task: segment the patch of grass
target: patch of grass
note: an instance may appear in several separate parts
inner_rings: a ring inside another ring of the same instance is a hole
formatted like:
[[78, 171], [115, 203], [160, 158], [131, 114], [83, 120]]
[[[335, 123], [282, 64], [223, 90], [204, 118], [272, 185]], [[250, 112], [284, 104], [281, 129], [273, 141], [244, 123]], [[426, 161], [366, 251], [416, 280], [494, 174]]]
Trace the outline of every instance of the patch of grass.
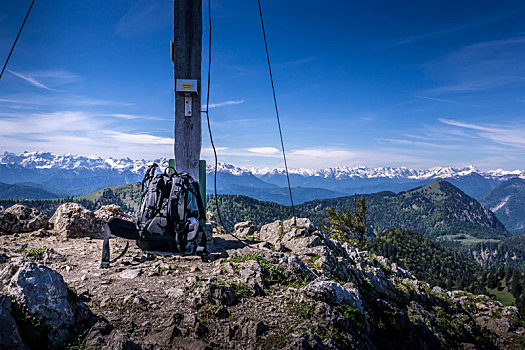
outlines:
[[359, 313], [357, 309], [349, 305], [337, 305], [333, 308], [340, 312], [352, 328], [359, 332], [363, 332], [366, 330], [366, 326], [365, 319], [363, 315]]
[[311, 261], [314, 262], [321, 258], [323, 256], [319, 255], [315, 255], [311, 257]]
[[209, 316], [214, 315], [217, 310], [218, 310], [220, 306], [219, 304], [208, 303], [198, 310], [207, 316]]
[[162, 273], [170, 270], [169, 268], [161, 266], [160, 268], [159, 266], [159, 273], [162, 274]]
[[337, 327], [332, 325], [328, 325], [326, 326], [320, 326], [316, 332], [323, 341], [329, 339], [331, 339], [336, 344], [337, 348], [344, 349], [350, 349], [350, 344], [349, 344], [344, 331]]
[[250, 286], [246, 283], [242, 282], [238, 282], [230, 280], [218, 280], [217, 283], [220, 284], [229, 285], [233, 287], [234, 288], [237, 295], [243, 297], [247, 297], [251, 296], [253, 292]]
[[505, 306], [508, 306], [515, 305], [516, 300], [514, 296], [508, 291], [508, 287], [506, 285], [503, 290], [499, 291], [497, 288], [491, 289], [487, 288], [487, 292], [492, 295]]
[[287, 278], [284, 274], [282, 270], [278, 267], [272, 264], [262, 257], [257, 252], [252, 254], [246, 255], [239, 257], [232, 257], [223, 261], [225, 262], [240, 263], [245, 262], [251, 260], [257, 261], [261, 267], [262, 271], [263, 279], [266, 287], [271, 287], [275, 285], [281, 285], [290, 287], [299, 288], [307, 285], [309, 281], [305, 278], [301, 278], [297, 277], [293, 278]]
[[43, 255], [46, 249], [44, 248], [37, 248], [29, 249], [21, 248], [14, 251], [17, 253], [22, 253], [26, 255], [26, 257], [31, 257], [35, 260], [39, 261], [43, 260]]

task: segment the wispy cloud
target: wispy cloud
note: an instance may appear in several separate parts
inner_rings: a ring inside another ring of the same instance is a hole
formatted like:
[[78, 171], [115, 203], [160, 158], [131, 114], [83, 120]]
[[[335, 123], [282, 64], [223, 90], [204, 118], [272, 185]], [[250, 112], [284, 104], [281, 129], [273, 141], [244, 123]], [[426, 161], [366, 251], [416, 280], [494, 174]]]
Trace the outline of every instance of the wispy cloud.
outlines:
[[22, 94], [16, 94], [0, 96], [0, 103], [14, 105], [39, 106], [47, 106], [51, 105], [85, 107], [108, 106], [132, 106], [133, 103], [96, 98], [80, 95], [63, 94], [61, 93], [50, 96], [39, 94], [26, 93]]
[[[382, 149], [372, 150], [351, 149], [343, 147], [310, 147], [290, 149], [287, 153], [288, 165], [292, 168], [320, 168], [340, 166], [355, 166], [359, 165], [378, 166], [398, 166], [407, 165], [430, 166], [435, 164], [428, 160], [408, 153], [403, 150]], [[282, 156], [277, 148], [269, 147], [263, 147], [254, 149], [246, 148], [232, 148], [224, 147], [217, 150], [220, 161], [241, 165], [253, 166], [261, 163], [267, 166], [274, 166], [278, 167], [282, 166]], [[202, 157], [211, 161], [213, 158], [212, 148], [206, 147], [202, 149]], [[268, 152], [263, 152], [261, 148], [268, 148]]]
[[267, 155], [274, 155], [279, 153], [280, 152], [279, 149], [278, 149], [274, 147], [257, 147], [253, 148], [248, 148], [247, 150], [250, 152], [258, 154]]
[[82, 79], [81, 77], [75, 74], [62, 70], [49, 70], [30, 72], [19, 72], [12, 70], [8, 70], [8, 72], [36, 87], [48, 90], [54, 90], [56, 87], [78, 81]]
[[402, 139], [382, 138], [377, 140], [381, 143], [388, 143], [407, 146], [418, 147], [422, 147], [434, 149], [457, 149], [462, 146], [456, 145], [452, 145], [440, 143], [425, 142]]
[[471, 92], [506, 86], [525, 82], [525, 40], [525, 36], [484, 42], [467, 46], [453, 53], [438, 61], [430, 63], [426, 66], [431, 76], [435, 76], [437, 81], [443, 86], [428, 90], [432, 93], [448, 93]]
[[130, 156], [151, 158], [173, 153], [173, 138], [142, 132], [125, 131], [129, 123], [121, 123], [116, 127], [114, 122], [97, 113], [82, 111], [57, 111], [48, 113], [38, 112], [0, 113], [0, 144], [3, 148], [15, 151], [22, 151], [31, 147], [40, 150], [47, 150], [62, 153], [66, 150], [71, 153], [88, 154], [96, 153], [107, 156]]
[[468, 23], [462, 24], [460, 25], [420, 34], [395, 39], [385, 42], [381, 46], [381, 48], [387, 48], [410, 44], [429, 41], [431, 40], [438, 39], [452, 35], [462, 31], [464, 31], [481, 26], [493, 23], [504, 19], [508, 17], [508, 15], [504, 15], [491, 18], [481, 18]]
[[33, 77], [22, 73], [13, 71], [8, 69], [8, 72], [22, 79], [27, 82], [33, 86], [44, 89], [48, 90], [52, 90], [52, 89], [40, 82]]
[[429, 100], [434, 101], [440, 102], [455, 103], [460, 103], [457, 101], [445, 99], [437, 98], [432, 97], [424, 96], [415, 95], [414, 97], [421, 99]]
[[101, 116], [103, 116], [117, 119], [128, 120], [164, 120], [163, 118], [148, 116], [126, 114], [117, 113], [113, 114], [105, 114]]
[[[232, 101], [227, 101], [213, 104], [209, 104], [209, 107], [210, 109], [215, 108], [232, 105], [236, 105], [244, 103], [244, 100], [230, 100]], [[202, 105], [202, 108], [205, 109], [206, 107], [206, 105]]]
[[119, 35], [128, 37], [145, 34], [150, 32], [165, 25], [169, 25], [169, 21], [172, 17], [172, 8], [169, 2], [161, 1], [153, 1], [141, 0], [136, 2], [118, 22], [115, 29], [115, 33]]
[[280, 68], [287, 68], [296, 67], [301, 65], [310, 63], [314, 62], [318, 60], [318, 57], [314, 56], [309, 56], [307, 57], [301, 58], [294, 60], [283, 62], [277, 63], [276, 66]]
[[510, 146], [521, 150], [525, 150], [525, 124], [515, 123], [504, 125], [484, 125], [464, 122], [448, 119], [438, 119], [441, 123], [455, 127], [475, 131], [474, 136], [481, 138], [503, 145]]

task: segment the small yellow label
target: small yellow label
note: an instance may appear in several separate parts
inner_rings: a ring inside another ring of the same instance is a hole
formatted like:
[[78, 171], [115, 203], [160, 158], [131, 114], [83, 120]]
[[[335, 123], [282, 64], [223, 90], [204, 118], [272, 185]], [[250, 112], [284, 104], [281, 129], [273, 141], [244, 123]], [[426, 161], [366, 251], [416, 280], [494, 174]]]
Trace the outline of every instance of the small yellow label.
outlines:
[[193, 89], [192, 88], [192, 84], [182, 84], [182, 89], [189, 90]]

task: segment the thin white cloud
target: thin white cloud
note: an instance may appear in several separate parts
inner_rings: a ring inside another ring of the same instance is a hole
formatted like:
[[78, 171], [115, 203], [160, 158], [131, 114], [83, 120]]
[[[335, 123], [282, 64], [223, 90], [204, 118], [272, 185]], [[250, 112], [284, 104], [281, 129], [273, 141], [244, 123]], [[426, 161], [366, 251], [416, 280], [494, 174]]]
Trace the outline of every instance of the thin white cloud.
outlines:
[[72, 107], [86, 107], [109, 106], [132, 106], [133, 103], [95, 98], [82, 95], [56, 94], [53, 96], [45, 96], [41, 94], [36, 94], [31, 93], [27, 94], [15, 94], [5, 95], [0, 97], [0, 103], [31, 106], [41, 106], [58, 105]]
[[475, 131], [474, 135], [477, 137], [489, 140], [495, 143], [513, 147], [521, 150], [525, 150], [525, 124], [514, 123], [505, 125], [483, 125], [447, 119], [438, 119], [441, 123], [455, 127], [461, 128]]
[[161, 137], [153, 135], [145, 134], [137, 134], [118, 132], [112, 131], [106, 133], [109, 138], [121, 143], [126, 144], [134, 144], [154, 146], [159, 145], [165, 145], [174, 146], [174, 138]]
[[382, 142], [388, 143], [408, 146], [423, 147], [434, 149], [457, 149], [461, 146], [456, 145], [440, 144], [436, 143], [416, 141], [403, 139], [382, 138], [377, 141]]
[[169, 2], [161, 1], [153, 1], [141, 0], [136, 2], [118, 22], [115, 29], [115, 33], [122, 36], [128, 37], [145, 34], [163, 26], [168, 25], [173, 13], [172, 6]]
[[468, 23], [463, 24], [449, 28], [445, 28], [440, 30], [409, 36], [402, 38], [393, 39], [385, 43], [380, 47], [387, 48], [410, 44], [443, 38], [444, 37], [450, 36], [456, 33], [477, 27], [493, 23], [501, 20], [508, 17], [508, 13], [507, 15], [498, 16], [493, 18], [481, 18]]
[[438, 98], [423, 96], [415, 95], [414, 97], [421, 99], [423, 99], [435, 101], [441, 102], [454, 103], [460, 103], [457, 101], [451, 100]]
[[32, 85], [36, 87], [48, 90], [52, 90], [51, 88], [45, 85], [37, 80], [33, 77], [29, 75], [18, 72], [13, 71], [8, 69], [8, 72], [22, 79]]
[[279, 149], [278, 149], [274, 147], [257, 147], [253, 148], [248, 148], [247, 150], [250, 152], [263, 155], [274, 155], [280, 152]]
[[[244, 103], [244, 100], [233, 100], [231, 101], [227, 101], [219, 103], [211, 104], [209, 104], [209, 108], [216, 108], [231, 105], [236, 105]], [[202, 109], [206, 109], [206, 105], [202, 105]]]
[[102, 116], [119, 119], [126, 120], [164, 120], [161, 118], [156, 117], [139, 115], [125, 114], [119, 113], [116, 113], [112, 114], [106, 114]]
[[523, 84], [525, 80], [525, 40], [525, 36], [489, 41], [467, 46], [454, 52], [440, 60], [426, 65], [430, 76], [434, 76], [441, 86], [427, 91], [429, 93], [459, 93], [472, 92], [490, 89], [516, 84]]

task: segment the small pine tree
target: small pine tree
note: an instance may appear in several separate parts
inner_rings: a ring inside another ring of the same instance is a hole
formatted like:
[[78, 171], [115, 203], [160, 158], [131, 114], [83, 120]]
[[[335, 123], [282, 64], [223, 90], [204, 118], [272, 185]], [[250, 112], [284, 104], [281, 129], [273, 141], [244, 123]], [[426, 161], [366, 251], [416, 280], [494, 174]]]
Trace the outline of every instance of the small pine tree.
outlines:
[[367, 212], [368, 208], [366, 198], [354, 195], [354, 203], [348, 207], [347, 212], [339, 212], [333, 207], [327, 208], [325, 222], [323, 229], [329, 233], [330, 237], [340, 242], [347, 242], [360, 248], [364, 248], [366, 245], [367, 231]]

